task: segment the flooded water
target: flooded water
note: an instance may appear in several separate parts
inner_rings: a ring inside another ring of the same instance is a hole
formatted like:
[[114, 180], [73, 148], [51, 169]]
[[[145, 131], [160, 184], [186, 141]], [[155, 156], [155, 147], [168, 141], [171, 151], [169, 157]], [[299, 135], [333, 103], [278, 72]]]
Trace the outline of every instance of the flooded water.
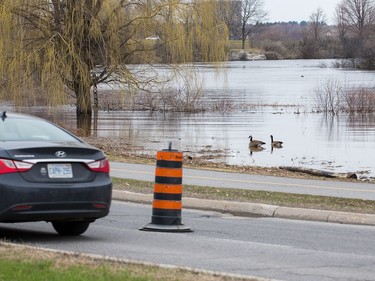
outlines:
[[[207, 93], [203, 101], [208, 103], [225, 98], [240, 106], [233, 112], [213, 112], [196, 114], [135, 112], [131, 111], [113, 112], [99, 111], [98, 123], [92, 131], [93, 135], [115, 138], [138, 147], [136, 151], [143, 154], [155, 155], [156, 151], [167, 148], [169, 141], [177, 149], [192, 157], [200, 155], [203, 150], [213, 155], [218, 153], [222, 156], [211, 161], [223, 161], [232, 165], [249, 165], [273, 167], [284, 166], [297, 166], [313, 168], [336, 172], [362, 172], [361, 177], [375, 177], [375, 115], [358, 115], [352, 116], [340, 114], [334, 117], [319, 113], [314, 113], [314, 89], [321, 83], [330, 79], [340, 80], [345, 86], [358, 85], [369, 87], [375, 85], [375, 72], [343, 70], [331, 67], [333, 60], [293, 60], [289, 61], [266, 61], [230, 62], [222, 66], [226, 71], [219, 75], [210, 64], [200, 64], [201, 73]], [[249, 151], [249, 135], [266, 143], [263, 151]], [[271, 148], [270, 141], [271, 133], [275, 139], [285, 142], [282, 149]], [[75, 122], [74, 117], [64, 118], [64, 122]]]

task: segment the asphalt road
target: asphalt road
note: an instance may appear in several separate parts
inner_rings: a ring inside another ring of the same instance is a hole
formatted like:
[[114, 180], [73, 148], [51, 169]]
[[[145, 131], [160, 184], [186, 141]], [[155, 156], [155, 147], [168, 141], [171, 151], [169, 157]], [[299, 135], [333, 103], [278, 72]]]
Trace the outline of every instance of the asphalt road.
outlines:
[[[253, 190], [275, 191], [280, 192], [303, 194], [317, 195], [370, 200], [375, 200], [375, 184], [360, 182], [347, 182], [324, 180], [316, 180], [302, 179], [246, 174], [205, 170], [183, 168], [183, 184], [229, 188]], [[111, 176], [115, 177], [151, 181], [155, 181], [155, 165], [132, 164], [128, 163], [111, 162]]]
[[85, 234], [79, 237], [62, 237], [57, 235], [50, 224], [44, 223], [0, 224], [0, 239], [24, 244], [61, 250], [100, 255], [168, 265], [180, 266], [250, 276], [292, 281], [375, 280], [375, 228], [370, 226], [350, 225], [269, 218], [258, 218], [238, 217], [212, 212], [193, 210], [183, 210], [182, 220], [185, 225], [192, 228], [193, 232], [183, 233], [171, 233], [140, 231], [139, 229], [151, 222], [151, 205], [146, 205], [114, 201], [109, 216], [93, 223]]
[[[313, 221], [283, 219], [272, 217], [238, 217], [216, 212], [186, 209], [182, 213], [182, 220], [186, 227], [191, 227], [193, 232], [179, 233], [139, 231], [151, 221], [152, 209], [151, 204], [138, 204], [126, 202], [113, 201], [110, 215], [93, 223], [85, 234], [79, 237], [62, 237], [57, 235], [51, 225], [43, 222], [14, 224], [0, 224], [0, 238], [13, 242], [60, 250], [92, 254], [152, 263], [187, 267], [224, 273], [292, 281], [365, 280], [375, 280], [375, 230], [374, 226], [343, 224]], [[355, 198], [374, 199], [374, 184], [284, 178], [234, 173], [228, 173], [184, 168], [183, 184], [275, 191]], [[155, 166], [111, 162], [111, 176], [142, 180], [154, 181]]]

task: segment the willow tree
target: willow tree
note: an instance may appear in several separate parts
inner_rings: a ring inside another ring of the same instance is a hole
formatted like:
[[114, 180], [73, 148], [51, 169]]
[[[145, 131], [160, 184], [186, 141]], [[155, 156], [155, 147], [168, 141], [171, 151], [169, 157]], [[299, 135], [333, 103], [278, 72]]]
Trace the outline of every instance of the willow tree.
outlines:
[[[215, 1], [147, 0], [84, 0], [80, 1], [66, 0], [0, 0], [0, 71], [1, 79], [0, 90], [2, 99], [13, 100], [17, 105], [36, 104], [41, 97], [50, 106], [65, 103], [70, 96], [75, 98], [77, 117], [92, 115], [92, 98], [90, 92], [91, 87], [99, 83], [109, 83], [116, 80], [129, 84], [138, 85], [139, 77], [129, 70], [127, 63], [134, 62], [150, 63], [161, 62], [155, 51], [156, 45], [163, 48], [163, 56], [171, 63], [191, 62], [197, 59], [208, 61], [223, 60], [225, 55], [224, 47], [227, 36], [225, 26], [212, 16], [211, 11]], [[146, 38], [157, 35], [160, 39], [159, 44], [151, 44]]]

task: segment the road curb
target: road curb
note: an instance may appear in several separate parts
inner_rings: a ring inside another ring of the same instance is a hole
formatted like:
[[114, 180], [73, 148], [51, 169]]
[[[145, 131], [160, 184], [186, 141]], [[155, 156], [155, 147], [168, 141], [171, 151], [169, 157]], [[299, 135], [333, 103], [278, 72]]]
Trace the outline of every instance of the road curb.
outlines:
[[354, 213], [334, 211], [319, 210], [309, 209], [296, 208], [284, 207], [278, 207], [273, 217], [282, 218], [317, 221], [336, 223], [347, 224], [370, 225], [375, 225], [375, 215], [368, 214]]
[[[369, 225], [375, 225], [375, 215], [369, 214], [353, 213], [333, 211], [285, 207], [272, 205], [254, 203], [236, 202], [221, 200], [216, 200], [189, 198], [183, 198], [182, 202], [184, 208], [196, 209], [214, 211], [233, 214], [241, 216], [258, 217], [270, 217], [290, 219], [316, 221], [346, 224]], [[112, 199], [117, 200], [124, 201], [147, 204], [151, 204], [153, 199], [153, 194], [144, 194], [126, 191], [117, 190], [113, 190]]]

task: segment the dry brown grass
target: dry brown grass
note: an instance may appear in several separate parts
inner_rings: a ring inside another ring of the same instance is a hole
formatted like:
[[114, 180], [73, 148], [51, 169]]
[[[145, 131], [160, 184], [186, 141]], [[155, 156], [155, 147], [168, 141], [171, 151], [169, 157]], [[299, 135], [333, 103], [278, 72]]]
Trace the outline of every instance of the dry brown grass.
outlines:
[[260, 279], [251, 277], [242, 277], [234, 275], [226, 275], [207, 271], [203, 271], [185, 268], [180, 268], [172, 266], [159, 266], [155, 264], [150, 264], [126, 260], [119, 260], [90, 255], [56, 251], [34, 247], [13, 244], [5, 242], [0, 242], [0, 269], [2, 259], [19, 262], [25, 262], [36, 263], [39, 261], [47, 261], [51, 262], [54, 268], [68, 270], [72, 267], [83, 266], [89, 270], [104, 267], [111, 272], [120, 272], [126, 270], [130, 276], [137, 276], [143, 280], [182, 281], [189, 281], [193, 280], [206, 281], [255, 281]]

